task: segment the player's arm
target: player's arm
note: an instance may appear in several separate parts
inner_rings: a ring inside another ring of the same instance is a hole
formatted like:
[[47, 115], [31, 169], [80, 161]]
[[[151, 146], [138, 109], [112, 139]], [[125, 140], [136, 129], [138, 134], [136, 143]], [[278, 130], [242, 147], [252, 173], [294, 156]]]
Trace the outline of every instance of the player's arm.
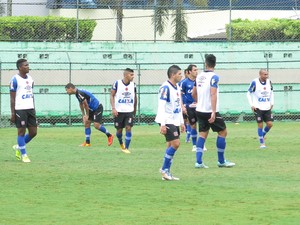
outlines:
[[134, 108], [133, 115], [136, 115], [137, 102], [138, 100], [137, 99], [137, 95], [136, 86], [134, 83], [135, 88], [134, 86]]
[[169, 98], [170, 92], [168, 87], [166, 86], [165, 86], [160, 89], [160, 97], [158, 103], [158, 108], [160, 115], [160, 132], [161, 134], [165, 134], [167, 133], [166, 120], [167, 115], [166, 114], [166, 105]]
[[10, 99], [11, 115], [11, 120], [10, 118], [11, 122], [13, 122], [14, 124], [15, 120], [15, 102], [16, 92], [12, 91], [10, 91]]
[[208, 121], [209, 123], [213, 123], [215, 120], [216, 115], [217, 99], [217, 95], [218, 87], [219, 77], [216, 75], [214, 75], [211, 79], [210, 83], [210, 87], [211, 103], [211, 110], [212, 110], [210, 119]]
[[85, 99], [80, 103], [80, 107], [82, 114], [83, 119], [83, 123], [84, 123], [88, 120], [89, 116], [89, 107], [86, 99]]
[[270, 94], [270, 101], [271, 107], [270, 105], [270, 110], [272, 110], [274, 105], [274, 95], [272, 83], [270, 80], [271, 91]]
[[112, 108], [112, 113], [116, 118], [118, 114], [118, 113], [115, 107], [115, 100], [116, 90], [111, 89], [110, 99], [110, 103]]
[[250, 107], [251, 105], [251, 109], [253, 112], [257, 109], [256, 108], [254, 105], [252, 97], [253, 93], [254, 91], [255, 93], [256, 85], [255, 81], [252, 81], [248, 89], [247, 93], [247, 97]]

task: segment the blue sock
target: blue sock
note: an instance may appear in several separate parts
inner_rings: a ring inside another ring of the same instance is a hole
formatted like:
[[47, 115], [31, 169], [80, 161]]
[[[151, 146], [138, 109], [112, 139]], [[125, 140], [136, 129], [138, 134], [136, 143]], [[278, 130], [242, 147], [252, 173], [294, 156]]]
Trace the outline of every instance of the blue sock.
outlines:
[[190, 139], [191, 129], [191, 127], [188, 123], [186, 126], [186, 141], [187, 143]]
[[196, 151], [196, 159], [197, 163], [202, 164], [203, 146], [204, 148], [205, 139], [201, 137], [199, 137], [196, 145], [197, 146]]
[[26, 134], [25, 137], [25, 142], [26, 144], [30, 142], [32, 139], [29, 135], [30, 134]]
[[176, 151], [176, 149], [175, 149], [171, 146], [168, 148], [167, 148], [165, 153], [164, 160], [162, 168], [162, 170], [166, 170], [166, 168], [169, 172], [170, 170], [170, 169], [173, 157]]
[[194, 145], [196, 145], [197, 141], [197, 133], [196, 129], [191, 129], [191, 133], [192, 143]]
[[266, 125], [263, 131], [263, 137], [269, 132], [270, 128], [267, 126]]
[[125, 138], [125, 148], [128, 149], [131, 141], [132, 133], [131, 131], [126, 131]]
[[258, 128], [258, 135], [260, 143], [261, 144], [265, 143], [264, 142], [263, 133], [262, 128]]
[[24, 136], [18, 136], [17, 138], [17, 142], [22, 155], [26, 154], [26, 151], [25, 138]]
[[123, 143], [122, 137], [122, 133], [120, 133], [116, 132], [116, 136], [118, 139], [120, 145], [124, 144]]
[[103, 132], [104, 133], [108, 136], [110, 136], [111, 135], [106, 128], [102, 125], [101, 124], [99, 131]]
[[85, 128], [86, 144], [87, 142], [89, 145], [90, 142], [91, 128]]
[[226, 146], [226, 141], [224, 137], [222, 137], [218, 136], [217, 139], [216, 145], [218, 154], [218, 159], [219, 163], [223, 163], [225, 162], [224, 153]]

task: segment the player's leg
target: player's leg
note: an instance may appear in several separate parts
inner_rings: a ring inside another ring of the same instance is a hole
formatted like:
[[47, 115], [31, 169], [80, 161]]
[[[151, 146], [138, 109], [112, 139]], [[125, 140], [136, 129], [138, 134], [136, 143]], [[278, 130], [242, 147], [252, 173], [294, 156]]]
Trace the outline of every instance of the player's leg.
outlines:
[[198, 124], [199, 135], [198, 140], [196, 144], [196, 159], [195, 168], [209, 168], [203, 163], [202, 159], [205, 143], [207, 137], [209, 132], [210, 126], [208, 122], [208, 120], [210, 117], [210, 113], [204, 113], [196, 112]]
[[266, 125], [263, 130], [263, 137], [265, 137], [265, 135], [269, 132], [273, 125], [273, 116], [271, 112], [271, 110], [267, 110], [269, 111], [264, 112], [263, 117], [263, 119], [266, 123]]
[[179, 127], [177, 127], [171, 124], [167, 124], [166, 126], [168, 127], [167, 132], [165, 135], [167, 143], [169, 143], [167, 148], [165, 152], [162, 168], [160, 170], [162, 177], [163, 180], [179, 180], [179, 178], [174, 177], [170, 172], [171, 167], [173, 160], [173, 158], [176, 152], [180, 145], [180, 138], [179, 140], [180, 134]]
[[125, 124], [126, 133], [125, 136], [125, 147], [128, 151], [131, 141], [132, 137], [132, 133], [133, 121], [134, 123], [133, 118], [133, 113], [126, 113]]
[[35, 112], [35, 110], [28, 110], [28, 134], [25, 134], [25, 144], [29, 143], [37, 134], [37, 122]]
[[223, 119], [219, 113], [218, 114], [217, 112], [215, 121], [211, 126], [211, 127], [214, 132], [218, 132], [218, 136], [216, 141], [216, 145], [218, 157], [218, 166], [221, 167], [232, 167], [236, 164], [225, 159], [225, 154], [226, 144], [227, 130], [226, 125]]
[[105, 127], [102, 123], [103, 108], [102, 104], [100, 104], [97, 110], [93, 112], [94, 127], [98, 130], [106, 135], [108, 139], [108, 146], [112, 145], [113, 141], [113, 136]]
[[90, 141], [92, 140], [90, 140], [91, 136], [91, 127], [90, 129], [91, 123], [92, 121], [90, 119], [90, 118], [84, 122], [84, 128], [85, 138], [85, 142], [80, 145], [80, 146], [85, 147], [90, 147], [91, 145]]
[[264, 148], [266, 147], [264, 142], [263, 129], [263, 114], [261, 110], [257, 109], [256, 109], [254, 113], [256, 118], [257, 124], [257, 128], [258, 126], [257, 130], [258, 138], [259, 138], [260, 148]]

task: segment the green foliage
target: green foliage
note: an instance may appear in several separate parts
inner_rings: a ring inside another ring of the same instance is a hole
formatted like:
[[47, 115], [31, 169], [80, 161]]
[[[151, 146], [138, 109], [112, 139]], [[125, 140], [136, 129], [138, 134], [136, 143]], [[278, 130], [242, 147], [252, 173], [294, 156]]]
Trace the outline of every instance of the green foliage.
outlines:
[[[0, 224], [7, 225], [51, 225], [162, 225], [269, 225], [298, 225], [300, 219], [299, 208], [300, 198], [299, 175], [300, 166], [299, 147], [300, 122], [275, 122], [272, 129], [267, 135], [266, 143], [268, 148], [263, 151], [258, 148], [257, 123], [227, 124], [228, 132], [226, 158], [236, 163], [234, 168], [217, 168], [216, 163], [217, 159], [216, 140], [217, 134], [210, 132], [206, 144], [208, 151], [204, 153], [203, 159], [210, 169], [194, 169], [195, 153], [191, 151], [193, 145], [184, 142], [185, 134], [181, 134], [181, 144], [174, 157], [171, 171], [182, 180], [175, 182], [163, 182], [158, 171], [162, 164], [166, 146], [164, 138], [159, 132], [159, 126], [134, 126], [130, 149], [132, 154], [122, 154], [116, 137], [112, 146], [107, 146], [105, 135], [94, 129], [91, 136], [92, 146], [87, 148], [77, 146], [85, 139], [84, 127], [51, 128], [39, 127], [38, 134], [27, 146], [27, 151], [32, 163], [26, 164], [16, 161], [11, 147], [16, 141], [17, 132], [15, 127], [0, 129], [0, 147], [0, 178], [1, 182], [0, 201]], [[107, 129], [114, 134], [115, 128], [106, 124]]]
[[[299, 34], [300, 26], [300, 20], [284, 19], [280, 19], [274, 18], [269, 20], [257, 20], [251, 21], [247, 19], [246, 20], [238, 19], [232, 21], [231, 26], [231, 40], [242, 41], [291, 41], [300, 39], [300, 32]], [[228, 40], [229, 38], [229, 33], [230, 26], [229, 24], [226, 25], [227, 35]]]
[[[77, 22], [75, 18], [69, 18], [50, 16], [43, 17], [33, 16], [20, 16], [16, 17], [0, 17], [0, 41], [77, 41]], [[78, 20], [78, 41], [90, 41], [92, 37], [96, 22], [92, 20]]]

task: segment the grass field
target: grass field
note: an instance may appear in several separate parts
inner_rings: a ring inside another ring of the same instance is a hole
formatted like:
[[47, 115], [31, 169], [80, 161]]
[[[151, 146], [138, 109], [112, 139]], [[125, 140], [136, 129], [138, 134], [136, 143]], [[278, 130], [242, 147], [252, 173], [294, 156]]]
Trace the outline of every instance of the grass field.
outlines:
[[[172, 170], [174, 175], [180, 177], [180, 181], [162, 181], [159, 173], [165, 149], [164, 137], [160, 135], [158, 126], [133, 126], [133, 137], [131, 145], [132, 154], [125, 154], [120, 151], [116, 138], [113, 146], [107, 148], [106, 137], [92, 129], [92, 146], [88, 148], [77, 147], [84, 140], [83, 127], [57, 128], [39, 128], [37, 137], [26, 146], [32, 163], [27, 164], [16, 161], [11, 146], [16, 142], [16, 128], [0, 128], [0, 180], [1, 184], [0, 199], [0, 225], [7, 225], [80, 225], [120, 225], [153, 224], [158, 225], [171, 224], [186, 225], [190, 224], [211, 225], [270, 225], [295, 225], [300, 223], [300, 166], [299, 145], [300, 122], [275, 122], [266, 142], [268, 147], [266, 150], [259, 150], [255, 123], [228, 124], [228, 132], [226, 158], [236, 163], [235, 168], [220, 168], [216, 166], [217, 156], [215, 148], [215, 134], [211, 132], [206, 144], [208, 151], [204, 153], [204, 162], [211, 168], [204, 170], [194, 168], [195, 157], [191, 144], [184, 143], [184, 133], [181, 145], [175, 156]], [[115, 132], [113, 126], [107, 126], [109, 130]]]

